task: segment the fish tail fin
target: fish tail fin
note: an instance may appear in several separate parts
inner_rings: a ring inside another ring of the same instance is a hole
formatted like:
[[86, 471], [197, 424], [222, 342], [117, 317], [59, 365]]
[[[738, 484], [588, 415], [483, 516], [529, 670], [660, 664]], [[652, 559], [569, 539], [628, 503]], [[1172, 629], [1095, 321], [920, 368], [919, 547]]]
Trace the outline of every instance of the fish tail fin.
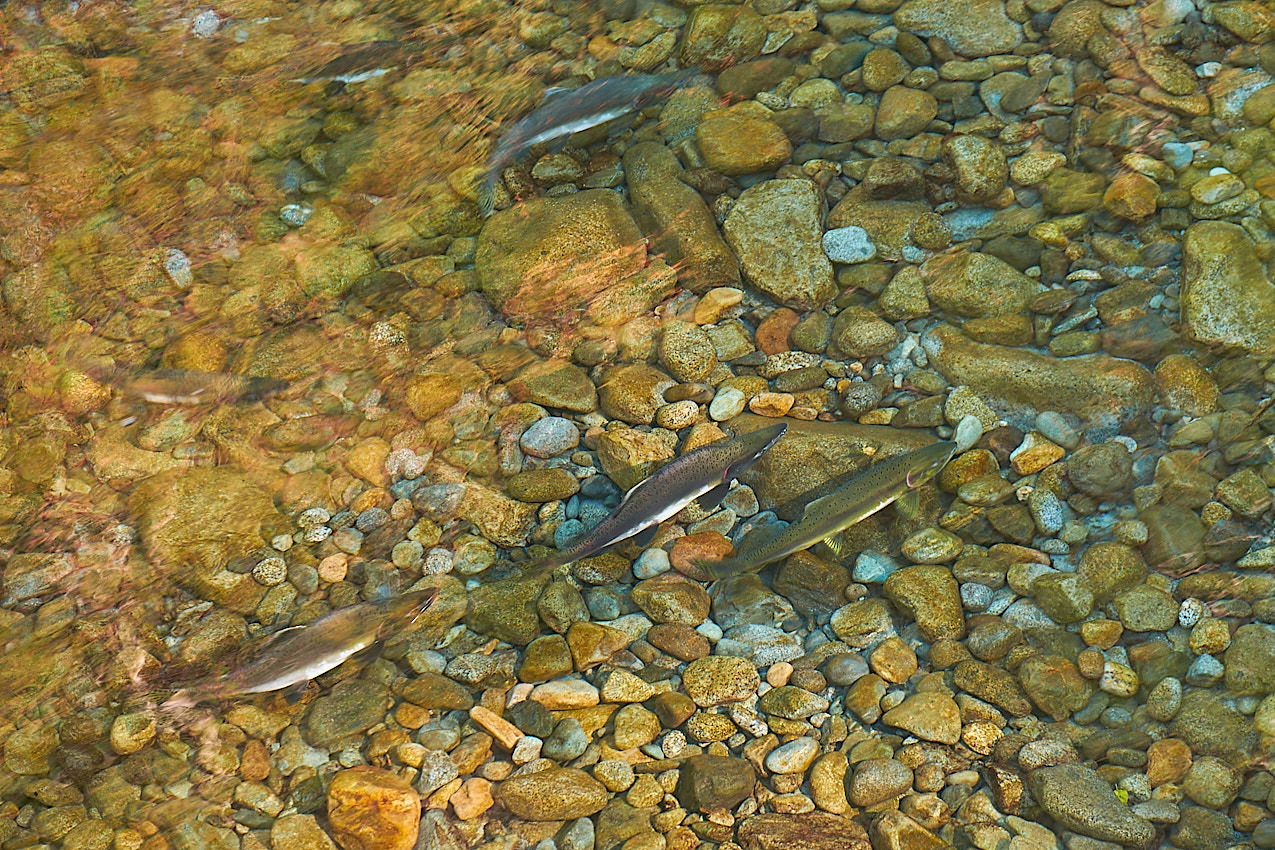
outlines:
[[709, 581], [725, 578], [741, 570], [743, 565], [737, 558], [729, 557], [720, 560], [696, 559], [691, 560], [692, 565], [702, 570], [708, 577]]
[[496, 179], [494, 175], [488, 175], [478, 187], [476, 200], [483, 218], [489, 217], [494, 212]]
[[564, 565], [570, 563], [570, 559], [560, 552], [532, 562], [522, 567], [524, 577], [533, 578], [551, 572]]
[[175, 712], [187, 710], [194, 707], [199, 701], [199, 695], [193, 688], [180, 689], [160, 705], [160, 711], [167, 712]]

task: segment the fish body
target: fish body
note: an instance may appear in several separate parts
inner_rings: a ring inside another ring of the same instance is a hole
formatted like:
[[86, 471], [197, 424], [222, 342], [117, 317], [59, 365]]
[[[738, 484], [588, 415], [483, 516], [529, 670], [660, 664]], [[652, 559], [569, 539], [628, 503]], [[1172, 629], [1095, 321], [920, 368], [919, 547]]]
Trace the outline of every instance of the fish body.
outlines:
[[366, 601], [335, 610], [307, 625], [281, 630], [253, 662], [226, 674], [182, 689], [163, 704], [164, 709], [188, 708], [202, 701], [281, 690], [300, 686], [329, 671], [388, 636], [390, 630], [406, 619], [413, 623], [437, 598], [438, 588], [429, 588], [378, 601]]
[[718, 561], [697, 561], [714, 580], [742, 571], [751, 571], [830, 538], [912, 492], [938, 474], [955, 452], [956, 443], [943, 441], [874, 465], [831, 493], [808, 504], [801, 519], [774, 535], [766, 536], [754, 545], [746, 545], [737, 555]]
[[531, 573], [541, 572], [593, 555], [615, 544], [649, 531], [652, 537], [659, 525], [697, 498], [706, 509], [716, 506], [727, 493], [731, 480], [750, 467], [783, 436], [787, 429], [787, 423], [779, 423], [738, 437], [718, 441], [691, 451], [661, 467], [628, 491], [619, 505], [612, 513], [557, 554], [530, 566]]
[[204, 372], [180, 369], [132, 369], [121, 367], [110, 369], [86, 367], [85, 371], [95, 380], [114, 387], [123, 394], [157, 404], [184, 405], [228, 404], [259, 400], [287, 388], [288, 381], [267, 377]]
[[666, 97], [700, 72], [691, 69], [659, 75], [636, 74], [608, 76], [572, 90], [552, 92], [547, 94], [542, 106], [518, 121], [503, 135], [489, 157], [485, 178], [480, 187], [478, 200], [485, 216], [493, 210], [495, 187], [504, 168], [524, 155], [536, 144], [559, 142], [564, 143], [572, 135], [640, 110], [660, 99]]
[[345, 46], [341, 54], [317, 68], [310, 69], [302, 76], [289, 81], [300, 83], [331, 81], [346, 83], [357, 83], [385, 75], [392, 69], [412, 64], [417, 55], [423, 50], [423, 46], [395, 40], [378, 40]]

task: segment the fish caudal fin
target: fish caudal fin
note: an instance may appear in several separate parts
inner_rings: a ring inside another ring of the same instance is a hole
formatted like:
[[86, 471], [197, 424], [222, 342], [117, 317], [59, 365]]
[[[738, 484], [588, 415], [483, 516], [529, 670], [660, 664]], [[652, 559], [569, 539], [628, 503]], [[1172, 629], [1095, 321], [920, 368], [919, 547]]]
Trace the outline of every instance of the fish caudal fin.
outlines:
[[738, 558], [727, 558], [719, 560], [692, 559], [692, 565], [704, 571], [710, 580], [718, 580], [734, 574], [742, 570], [744, 565]]
[[197, 705], [200, 700], [197, 692], [192, 689], [183, 689], [178, 691], [160, 705], [160, 710], [166, 712], [174, 712], [187, 710]]
[[552, 571], [570, 562], [559, 553], [529, 563], [520, 567], [524, 577], [536, 577]]

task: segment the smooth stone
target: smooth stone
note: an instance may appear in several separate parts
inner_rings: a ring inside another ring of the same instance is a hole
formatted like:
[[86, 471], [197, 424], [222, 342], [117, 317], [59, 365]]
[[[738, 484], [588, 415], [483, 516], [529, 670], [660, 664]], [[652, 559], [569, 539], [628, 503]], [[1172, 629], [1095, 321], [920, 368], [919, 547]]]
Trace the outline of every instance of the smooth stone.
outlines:
[[1087, 421], [1123, 422], [1148, 411], [1152, 397], [1152, 384], [1149, 371], [1139, 364], [1101, 354], [1055, 359], [1029, 351], [974, 342], [950, 325], [940, 325], [922, 335], [922, 346], [929, 355], [933, 367], [951, 383], [968, 385], [988, 404], [1014, 422], [1030, 427], [1038, 411], [1049, 410], [1072, 413]]
[[602, 810], [607, 801], [608, 792], [602, 784], [580, 769], [553, 767], [539, 771], [508, 778], [496, 786], [493, 795], [500, 804], [517, 817], [532, 821], [562, 821], [591, 816]]
[[1029, 779], [1033, 793], [1042, 808], [1063, 827], [1092, 838], [1137, 846], [1148, 844], [1155, 835], [1155, 828], [1151, 823], [1131, 812], [1119, 799], [1108, 784], [1092, 769], [1079, 764], [1068, 764], [1037, 769], [1030, 774]]
[[[661, 261], [649, 264], [645, 253], [630, 250], [644, 237], [618, 193], [605, 189], [592, 189], [560, 197], [533, 198], [491, 216], [479, 233], [475, 262], [480, 287], [493, 306], [506, 315], [529, 319], [555, 320], [578, 311], [583, 318], [592, 318], [605, 326], [614, 326], [647, 312], [666, 297], [675, 282], [675, 274]], [[547, 275], [553, 279], [553, 286], [546, 286]]]
[[411, 850], [415, 847], [421, 814], [420, 796], [406, 780], [387, 770], [369, 766], [357, 766], [339, 772], [332, 778], [327, 797], [328, 820], [337, 842], [341, 847], [374, 845], [385, 850]]
[[822, 230], [820, 223], [820, 199], [812, 184], [803, 180], [768, 180], [746, 189], [733, 206], [723, 226], [726, 239], [739, 257], [742, 270], [748, 282], [787, 307], [805, 311], [816, 309], [832, 298], [836, 291], [831, 264], [821, 248]]

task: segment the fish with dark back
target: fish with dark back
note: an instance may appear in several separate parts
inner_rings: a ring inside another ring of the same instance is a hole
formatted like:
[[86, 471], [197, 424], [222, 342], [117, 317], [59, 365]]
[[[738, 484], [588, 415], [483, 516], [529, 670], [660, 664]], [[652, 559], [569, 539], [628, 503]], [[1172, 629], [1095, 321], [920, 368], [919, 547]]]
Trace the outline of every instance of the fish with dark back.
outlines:
[[740, 551], [735, 555], [719, 561], [700, 560], [695, 563], [715, 580], [739, 572], [755, 570], [823, 540], [840, 557], [840, 535], [842, 531], [893, 503], [905, 514], [915, 513], [919, 487], [938, 474], [955, 453], [956, 442], [944, 441], [876, 464], [837, 489], [807, 505], [800, 520], [780, 531], [769, 533], [759, 528], [741, 542]]
[[561, 149], [572, 135], [638, 111], [668, 96], [701, 73], [693, 68], [659, 75], [637, 74], [608, 76], [574, 89], [547, 91], [540, 107], [515, 123], [503, 134], [488, 159], [486, 176], [479, 188], [478, 201], [484, 215], [489, 215], [494, 208], [495, 189], [504, 167], [524, 156], [534, 145], [545, 144]]
[[526, 570], [531, 574], [538, 574], [598, 553], [629, 538], [635, 538], [640, 545], [648, 545], [661, 524], [696, 499], [704, 510], [713, 510], [727, 494], [731, 481], [750, 467], [783, 436], [787, 429], [787, 423], [779, 423], [734, 438], [718, 441], [693, 450], [661, 467], [629, 490], [617, 508], [608, 516], [556, 554], [531, 564]]

